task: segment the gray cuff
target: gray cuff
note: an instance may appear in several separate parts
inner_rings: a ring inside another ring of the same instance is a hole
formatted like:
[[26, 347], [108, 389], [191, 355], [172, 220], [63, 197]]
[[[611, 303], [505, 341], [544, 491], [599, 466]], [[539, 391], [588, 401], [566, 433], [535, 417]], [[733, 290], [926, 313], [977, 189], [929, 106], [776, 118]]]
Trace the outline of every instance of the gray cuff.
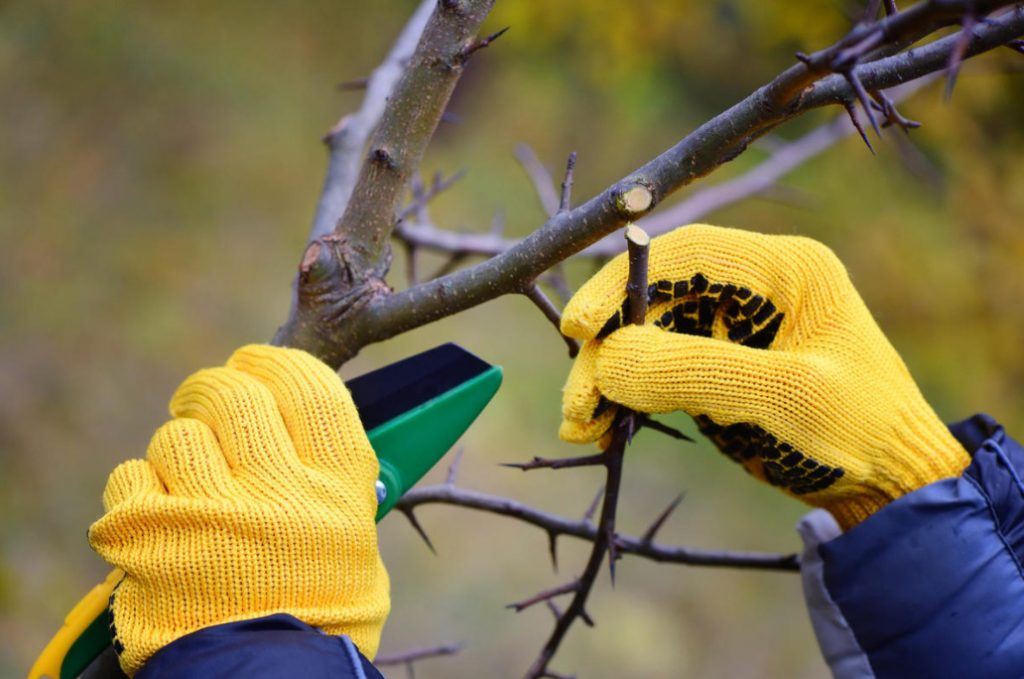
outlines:
[[823, 563], [818, 550], [818, 546], [839, 536], [842, 532], [832, 515], [823, 509], [816, 509], [803, 517], [797, 525], [797, 530], [805, 544], [801, 560], [801, 575], [805, 599], [813, 628], [823, 655], [835, 679], [874, 679], [875, 675], [866, 656], [860, 647], [850, 627], [825, 587]]

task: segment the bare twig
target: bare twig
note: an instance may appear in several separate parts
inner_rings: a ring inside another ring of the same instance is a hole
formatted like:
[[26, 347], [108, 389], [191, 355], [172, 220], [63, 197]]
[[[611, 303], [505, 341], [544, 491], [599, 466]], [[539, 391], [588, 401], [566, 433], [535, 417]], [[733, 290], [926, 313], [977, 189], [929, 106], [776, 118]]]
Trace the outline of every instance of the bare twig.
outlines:
[[567, 346], [570, 358], [574, 358], [578, 354], [580, 347], [578, 342], [574, 339], [564, 335], [560, 332], [561, 315], [549, 298], [543, 292], [535, 283], [526, 287], [523, 294], [538, 307], [559, 333]]
[[466, 170], [459, 170], [445, 180], [440, 172], [434, 174], [430, 187], [423, 187], [422, 183], [417, 190], [414, 180], [413, 200], [398, 213], [397, 220], [401, 221], [410, 215], [420, 213], [423, 207], [439, 195], [450, 188], [466, 175]]
[[501, 466], [527, 471], [539, 469], [550, 469], [555, 470], [591, 466], [603, 466], [607, 456], [603, 453], [593, 455], [565, 458], [548, 458], [534, 457], [529, 462], [521, 463], [502, 463]]
[[[614, 585], [618, 545], [615, 528], [625, 449], [636, 429], [636, 417], [632, 411], [620, 407], [613, 422], [611, 442], [601, 455], [574, 459], [572, 466], [582, 463], [592, 464], [596, 457], [606, 468], [606, 481], [602, 508], [590, 556], [581, 576], [567, 585], [544, 593], [527, 601], [531, 603], [552, 598], [558, 594], [573, 592], [573, 597], [569, 605], [557, 620], [553, 631], [526, 676], [531, 679], [542, 677], [548, 674], [548, 666], [575, 619], [591, 620], [586, 611], [586, 602], [592, 589], [606, 552], [611, 578]], [[650, 240], [642, 229], [630, 223], [625, 233], [629, 254], [629, 273], [626, 290], [630, 313], [624, 322], [628, 324], [643, 324], [647, 307], [647, 268]], [[623, 196], [624, 201], [643, 201], [642, 191], [633, 196]], [[539, 461], [535, 459], [533, 464], [539, 466], [553, 466], [552, 461]], [[517, 612], [525, 607], [521, 604], [516, 606]]]
[[554, 181], [550, 173], [537, 156], [534, 150], [528, 144], [522, 143], [516, 147], [515, 156], [532, 182], [541, 205], [549, 217], [555, 215], [559, 208], [559, 198], [554, 189]]
[[414, 663], [427, 659], [458, 654], [462, 647], [462, 643], [454, 643], [390, 654], [379, 655], [374, 658], [374, 664], [379, 667], [388, 666], [404, 665], [409, 679], [415, 679]]
[[[485, 512], [514, 519], [536, 527], [548, 534], [571, 537], [592, 542], [597, 538], [598, 530], [592, 521], [592, 512], [579, 519], [571, 519], [537, 509], [512, 499], [479, 492], [447, 484], [415, 487], [403, 495], [395, 508], [413, 510], [429, 505], [446, 505]], [[645, 543], [640, 536], [620, 535], [615, 536], [619, 552], [658, 562], [683, 565], [777, 571], [798, 571], [797, 555], [738, 551], [705, 550], [655, 543]], [[595, 511], [603, 494], [598, 492], [594, 504]]]

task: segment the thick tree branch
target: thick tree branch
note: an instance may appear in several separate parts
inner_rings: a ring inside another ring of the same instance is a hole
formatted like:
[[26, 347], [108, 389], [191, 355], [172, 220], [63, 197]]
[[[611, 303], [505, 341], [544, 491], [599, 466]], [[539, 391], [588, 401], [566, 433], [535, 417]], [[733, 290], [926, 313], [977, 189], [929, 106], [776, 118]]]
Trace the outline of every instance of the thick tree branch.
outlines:
[[[334, 328], [333, 338], [338, 344], [329, 348], [330, 360], [335, 363], [355, 353], [361, 346], [388, 338], [519, 289], [523, 281], [536, 279], [541, 273], [647, 211], [634, 212], [621, 200], [631, 189], [648, 189], [656, 201], [736, 157], [750, 142], [784, 122], [812, 108], [848, 101], [856, 96], [845, 75], [828, 75], [824, 54], [830, 55], [831, 61], [853, 59], [848, 50], [870, 53], [865, 43], [877, 49], [885, 39], [911, 39], [957, 19], [952, 7], [962, 11], [969, 0], [927, 2], [881, 20], [866, 38], [863, 29], [855, 29], [859, 42], [847, 37], [831, 48], [792, 67], [739, 103], [701, 126], [673, 147], [577, 208], [558, 214], [526, 239], [490, 260], [396, 294], [381, 296], [359, 313], [347, 315], [344, 327]], [[910, 50], [856, 67], [858, 81], [868, 90], [884, 89], [944, 69], [960, 38], [956, 34]], [[977, 24], [964, 58], [1001, 46], [1024, 33], [1024, 9], [1018, 5], [1004, 14]], [[974, 3], [979, 12], [1009, 3]], [[940, 4], [942, 8], [927, 11], [915, 8]], [[326, 348], [311, 347], [322, 355]]]
[[357, 350], [339, 330], [389, 290], [382, 280], [390, 265], [390, 240], [400, 203], [445, 110], [451, 94], [475, 46], [482, 44], [474, 39], [495, 0], [441, 0], [436, 3], [402, 77], [394, 89], [374, 134], [349, 201], [332, 232], [310, 244], [303, 256], [299, 270], [296, 302], [288, 319], [275, 336], [274, 343], [305, 348], [336, 367]]
[[328, 165], [309, 240], [311, 242], [332, 232], [344, 212], [357, 179], [367, 140], [382, 116], [389, 96], [405, 70], [406, 64], [419, 41], [436, 0], [423, 0], [415, 11], [384, 60], [368, 79], [358, 81], [366, 91], [361, 107], [356, 113], [344, 116], [323, 139], [329, 150]]

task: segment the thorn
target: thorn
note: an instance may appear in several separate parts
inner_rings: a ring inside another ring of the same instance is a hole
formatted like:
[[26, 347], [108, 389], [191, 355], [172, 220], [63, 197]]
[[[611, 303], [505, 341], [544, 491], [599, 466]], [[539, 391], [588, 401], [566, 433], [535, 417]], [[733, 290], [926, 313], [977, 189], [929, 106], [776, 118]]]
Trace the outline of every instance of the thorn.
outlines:
[[909, 119], [900, 114], [891, 98], [881, 91], [876, 91], [871, 93], [876, 101], [872, 101], [872, 106], [886, 116], [886, 120], [883, 124], [883, 127], [890, 126], [894, 124], [900, 127], [905, 133], [909, 134], [909, 130], [917, 128], [921, 126], [920, 122]]
[[607, 535], [609, 568], [610, 578], [613, 589], [615, 585], [616, 567], [616, 562], [618, 559], [618, 549], [615, 537], [614, 525], [608, 525], [605, 529]]
[[885, 0], [884, 5], [887, 17], [898, 13], [899, 11], [895, 3], [895, 0]]
[[[881, 136], [879, 125], [875, 115], [870, 106], [870, 100], [859, 78], [855, 73], [853, 67], [843, 72], [843, 75], [855, 93], [864, 110], [866, 115], [874, 130], [877, 136]], [[863, 135], [866, 142], [866, 135]]]
[[1012, 40], [1005, 45], [1006, 47], [1019, 53], [1024, 55], [1024, 40], [1018, 39], [1016, 40]]
[[558, 573], [557, 541], [558, 535], [555, 531], [551, 531], [548, 533], [549, 545], [549, 552], [551, 559], [554, 572]]
[[567, 162], [565, 177], [562, 184], [562, 190], [560, 204], [558, 209], [558, 213], [562, 213], [570, 210], [571, 193], [573, 182], [573, 178], [574, 168], [576, 163], [577, 155], [575, 151], [569, 154]]
[[858, 132], [861, 138], [867, 146], [873, 155], [876, 155], [874, 150], [867, 136], [856, 115], [856, 111], [854, 106], [850, 101], [845, 101], [843, 105], [852, 123]]
[[457, 450], [453, 461], [449, 468], [446, 478], [445, 485], [454, 485], [464, 453], [464, 447], [460, 446]]
[[646, 428], [669, 436], [678, 440], [683, 440], [694, 443], [693, 439], [679, 430], [654, 419], [648, 415], [644, 415], [641, 419], [640, 424], [640, 428]]
[[412, 526], [424, 541], [432, 553], [432, 554], [436, 555], [437, 553], [429, 537], [419, 522], [412, 509], [400, 507], [399, 508], [409, 521]]
[[653, 540], [656, 534], [664, 524], [669, 517], [682, 501], [685, 495], [684, 493], [680, 493], [659, 515], [643, 535], [640, 541], [645, 544], [650, 544]]
[[583, 517], [583, 521], [591, 522], [597, 510], [604, 493], [604, 487], [602, 486], [598, 491], [591, 503], [585, 511]]
[[362, 77], [341, 82], [336, 85], [336, 89], [343, 91], [363, 90], [367, 88], [369, 83], [369, 77]]
[[795, 58], [809, 68], [812, 68], [811, 57], [803, 52], [795, 52]]
[[593, 628], [596, 625], [593, 619], [585, 609], [581, 609], [579, 614], [584, 623], [589, 627]]
[[480, 40], [476, 41], [467, 47], [460, 51], [457, 57], [460, 62], [464, 63], [476, 52], [487, 47], [492, 43], [503, 35], [509, 30], [510, 26], [506, 27]]
[[965, 53], [973, 37], [973, 29], [977, 22], [972, 10], [968, 9], [963, 18], [961, 32], [953, 49], [950, 53], [947, 69], [947, 78], [944, 96], [946, 102], [950, 100]]

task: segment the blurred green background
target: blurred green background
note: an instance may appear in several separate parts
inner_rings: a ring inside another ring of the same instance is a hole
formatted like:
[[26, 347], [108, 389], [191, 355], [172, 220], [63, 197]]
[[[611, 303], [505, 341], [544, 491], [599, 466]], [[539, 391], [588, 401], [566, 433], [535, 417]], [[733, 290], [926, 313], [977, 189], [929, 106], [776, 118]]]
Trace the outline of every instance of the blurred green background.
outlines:
[[[0, 676], [21, 676], [74, 601], [107, 571], [84, 541], [108, 472], [118, 461], [142, 454], [176, 384], [194, 369], [221, 362], [241, 343], [267, 340], [286, 313], [289, 283], [304, 243], [325, 164], [319, 136], [360, 102], [360, 93], [335, 91], [336, 82], [366, 75], [385, 53], [415, 4], [410, 0], [287, 3], [6, 0], [0, 11]], [[728, 208], [708, 218], [715, 223], [819, 238], [837, 250], [869, 305], [942, 417], [953, 420], [986, 409], [1019, 433], [1024, 431], [1024, 303], [1024, 185], [1021, 57], [1005, 50], [968, 63], [949, 104], [934, 84], [901, 108], [926, 125], [912, 134], [913, 148], [882, 141], [874, 158], [857, 139], [849, 139], [786, 178], [784, 191]], [[425, 160], [423, 171], [469, 169], [468, 176], [433, 205], [435, 220], [454, 229], [486, 229], [495, 210], [505, 210], [510, 235], [525, 235], [545, 220], [529, 182], [511, 155], [518, 141], [529, 142], [556, 173], [570, 150], [579, 151], [575, 196], [582, 201], [659, 152], [791, 63], [793, 51], [823, 48], [845, 31], [858, 5], [830, 0], [789, 3], [752, 0], [500, 1], [485, 28], [512, 27], [497, 45], [476, 56], [450, 105], [459, 122], [443, 125]], [[807, 622], [796, 575], [663, 566], [626, 557], [613, 592], [604, 575], [589, 607], [598, 627], [573, 629], [554, 667], [586, 676], [826, 677]], [[560, 574], [551, 573], [544, 534], [508, 520], [454, 508], [429, 507], [420, 514], [439, 551], [433, 557], [399, 516], [381, 524], [383, 551], [393, 577], [394, 611], [383, 638], [383, 653], [458, 640], [466, 644], [460, 656], [419, 664], [419, 677], [517, 676], [525, 670], [551, 629], [551, 616], [542, 606], [515, 616], [502, 605], [563, 581], [583, 567], [584, 545], [563, 541]], [[579, 516], [601, 483], [594, 471], [522, 474], [495, 463], [579, 452], [556, 438], [560, 385], [569, 366], [561, 341], [527, 301], [508, 297], [365, 350], [341, 372], [351, 375], [452, 338], [506, 368], [506, 385], [465, 441], [461, 484]], [[646, 433], [629, 452], [620, 526], [637, 532], [680, 491], [687, 497], [662, 539], [699, 547], [789, 551], [799, 548], [792, 527], [804, 507], [749, 480], [704, 444], [689, 447]], [[756, 147], [708, 180], [733, 176], [766, 156]], [[812, 113], [777, 132], [791, 138], [836, 114]], [[574, 286], [593, 269], [582, 262], [570, 268]], [[392, 284], [405, 285], [398, 260]]]

